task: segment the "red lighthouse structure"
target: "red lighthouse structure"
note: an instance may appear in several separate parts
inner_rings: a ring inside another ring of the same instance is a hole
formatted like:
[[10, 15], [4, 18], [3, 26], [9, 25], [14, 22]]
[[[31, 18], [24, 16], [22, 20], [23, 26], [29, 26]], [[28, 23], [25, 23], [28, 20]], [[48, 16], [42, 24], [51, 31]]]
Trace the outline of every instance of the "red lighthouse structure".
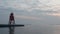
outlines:
[[14, 14], [12, 12], [9, 17], [9, 22], [10, 26], [11, 24], [15, 24]]

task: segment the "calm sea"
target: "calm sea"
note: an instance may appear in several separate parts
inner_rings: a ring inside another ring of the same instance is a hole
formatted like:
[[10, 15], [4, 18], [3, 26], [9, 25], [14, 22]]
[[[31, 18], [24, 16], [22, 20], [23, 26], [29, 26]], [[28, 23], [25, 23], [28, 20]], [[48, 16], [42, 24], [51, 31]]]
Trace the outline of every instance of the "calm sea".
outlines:
[[[56, 24], [60, 24], [59, 22], [60, 22], [58, 18], [59, 17], [55, 17], [51, 16], [52, 17], [48, 16], [43, 16], [41, 17], [45, 19], [43, 20], [37, 20], [25, 19], [20, 18], [20, 19], [15, 17], [15, 23], [18, 24], [24, 24], [26, 26], [22, 27], [15, 27], [14, 32], [14, 34], [59, 34], [60, 30], [59, 27], [60, 29], [60, 25], [56, 25]], [[1, 11], [0, 14], [0, 24], [8, 24], [9, 16], [10, 12], [6, 11], [8, 12], [4, 11], [6, 12]], [[9, 34], [9, 28], [0, 28], [0, 34]], [[15, 15], [13, 16], [16, 16], [16, 14], [21, 14], [18, 12], [14, 12]], [[44, 22], [44, 20], [45, 20], [45, 21]]]

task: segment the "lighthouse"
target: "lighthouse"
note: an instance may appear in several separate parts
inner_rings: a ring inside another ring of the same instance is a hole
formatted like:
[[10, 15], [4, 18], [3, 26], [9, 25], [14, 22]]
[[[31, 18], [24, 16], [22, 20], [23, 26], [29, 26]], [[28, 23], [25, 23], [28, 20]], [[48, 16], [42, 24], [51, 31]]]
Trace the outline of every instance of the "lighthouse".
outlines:
[[15, 24], [14, 13], [12, 13], [14, 12], [10, 13], [9, 19], [9, 23], [10, 25]]

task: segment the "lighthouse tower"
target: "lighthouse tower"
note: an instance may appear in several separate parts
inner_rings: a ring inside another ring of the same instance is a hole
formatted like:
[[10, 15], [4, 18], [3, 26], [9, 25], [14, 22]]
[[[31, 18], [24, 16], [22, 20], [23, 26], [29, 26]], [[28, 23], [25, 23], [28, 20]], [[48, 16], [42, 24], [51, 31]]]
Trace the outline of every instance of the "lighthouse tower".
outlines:
[[9, 17], [9, 23], [10, 25], [15, 24], [14, 14], [12, 12]]

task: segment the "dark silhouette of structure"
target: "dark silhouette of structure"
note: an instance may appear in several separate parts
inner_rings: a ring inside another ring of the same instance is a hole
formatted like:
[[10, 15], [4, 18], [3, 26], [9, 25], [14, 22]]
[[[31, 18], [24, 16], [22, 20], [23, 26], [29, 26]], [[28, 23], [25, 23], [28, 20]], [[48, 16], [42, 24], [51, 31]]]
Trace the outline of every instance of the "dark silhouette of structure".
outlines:
[[15, 24], [14, 14], [12, 12], [9, 17], [9, 24], [0, 24], [0, 28], [3, 27], [21, 27], [25, 25], [21, 24]]
[[[9, 25], [14, 25], [15, 23], [14, 14], [12, 12], [9, 17]], [[9, 34], [14, 34], [14, 31], [15, 27], [13, 26], [14, 27], [9, 27]]]
[[5, 27], [9, 27], [9, 34], [14, 34], [14, 31], [15, 27], [23, 27], [25, 25], [19, 24], [15, 24], [14, 14], [12, 12], [9, 17], [9, 24], [0, 24], [0, 28]]
[[12, 12], [9, 17], [9, 22], [10, 26], [11, 24], [15, 24], [14, 14]]
[[16, 26], [25, 26], [23, 25], [16, 25], [15, 23], [14, 14], [12, 12], [9, 17], [9, 26], [10, 24], [9, 29], [9, 34], [14, 34], [15, 25]]

